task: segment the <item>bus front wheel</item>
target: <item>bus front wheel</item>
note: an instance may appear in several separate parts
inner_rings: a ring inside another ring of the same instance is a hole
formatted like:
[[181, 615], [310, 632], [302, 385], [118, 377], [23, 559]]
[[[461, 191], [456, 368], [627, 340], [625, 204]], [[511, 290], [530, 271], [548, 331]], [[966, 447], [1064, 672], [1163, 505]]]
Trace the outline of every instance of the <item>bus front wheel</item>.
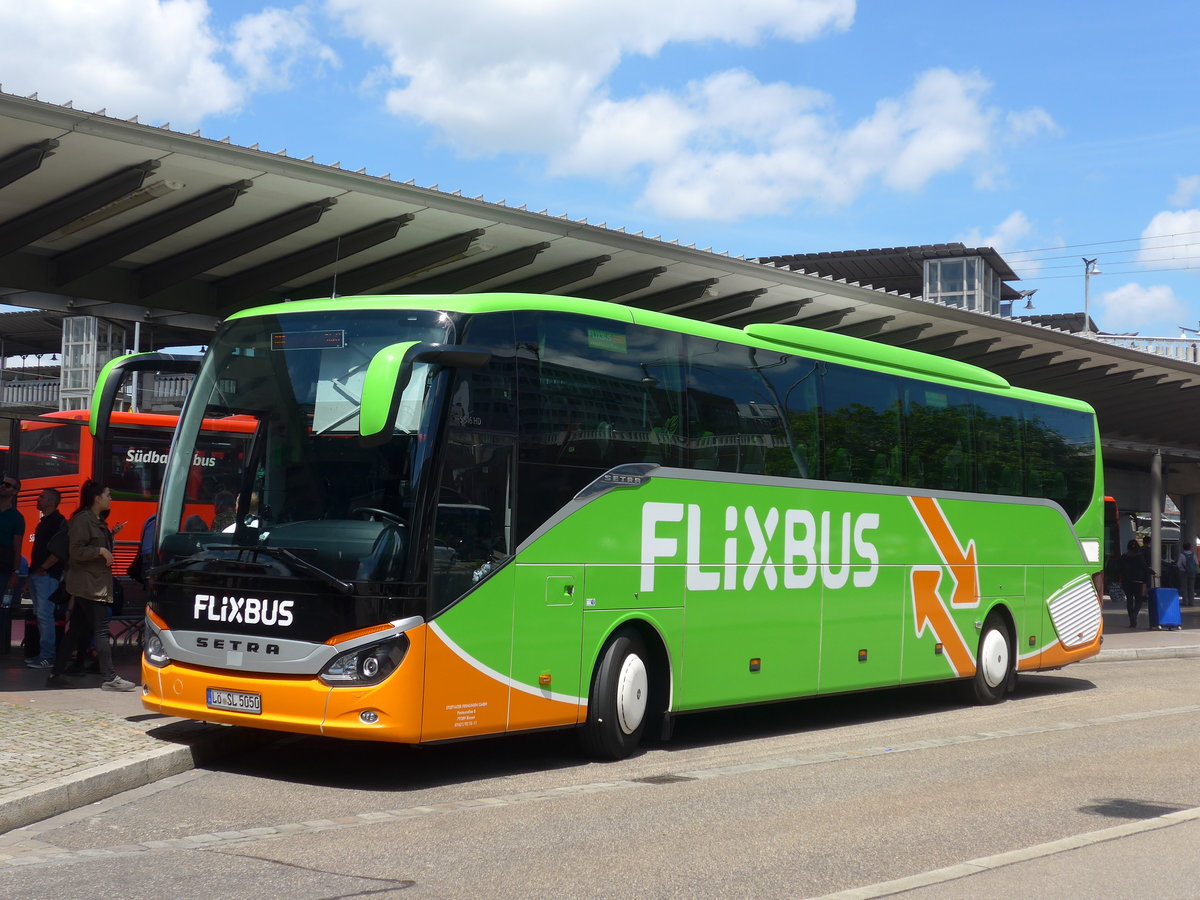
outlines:
[[1012, 640], [1002, 617], [993, 613], [987, 619], [982, 630], [976, 662], [976, 672], [972, 683], [975, 700], [981, 704], [987, 705], [999, 702], [1008, 691], [1014, 668]]
[[584, 748], [594, 758], [614, 760], [625, 758], [638, 747], [645, 729], [650, 700], [650, 681], [645, 642], [636, 631], [622, 630], [613, 635], [605, 646], [594, 674], [589, 695], [587, 719], [580, 734]]

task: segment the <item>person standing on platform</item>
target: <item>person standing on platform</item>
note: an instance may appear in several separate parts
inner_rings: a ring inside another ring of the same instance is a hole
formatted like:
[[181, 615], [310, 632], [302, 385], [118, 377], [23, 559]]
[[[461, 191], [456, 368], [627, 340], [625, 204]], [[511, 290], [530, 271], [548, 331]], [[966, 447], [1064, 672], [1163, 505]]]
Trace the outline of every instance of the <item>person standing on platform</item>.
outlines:
[[1144, 586], [1143, 591], [1147, 600], [1146, 604], [1149, 618], [1149, 630], [1159, 630], [1158, 609], [1153, 597], [1148, 592], [1159, 585], [1156, 579], [1160, 573], [1155, 568], [1152, 552], [1152, 544], [1150, 536], [1145, 536], [1142, 541], [1141, 551], [1145, 567]]
[[1130, 628], [1136, 628], [1138, 619], [1145, 597], [1145, 584], [1147, 576], [1147, 569], [1144, 556], [1141, 548], [1136, 540], [1129, 540], [1127, 547], [1127, 552], [1121, 556], [1119, 569], [1121, 581], [1125, 595]]
[[54, 665], [56, 640], [54, 598], [61, 579], [69, 540], [66, 532], [66, 519], [58, 510], [61, 497], [59, 490], [47, 488], [38, 497], [37, 504], [41, 517], [34, 534], [34, 543], [30, 561], [29, 590], [38, 625], [40, 646], [38, 655], [28, 660], [26, 665], [31, 668], [49, 669]]
[[85, 654], [89, 638], [93, 637], [100, 671], [104, 679], [100, 689], [111, 691], [133, 691], [137, 685], [119, 676], [114, 670], [109, 632], [108, 607], [113, 598], [113, 534], [101, 517], [111, 506], [110, 488], [89, 479], [81, 488], [79, 509], [72, 516], [69, 526], [69, 563], [66, 573], [65, 584], [72, 603], [72, 611], [67, 634], [58, 650], [48, 684], [56, 687], [64, 683], [66, 669], [73, 651], [78, 650], [81, 657]]
[[[21, 481], [13, 476], [5, 475], [0, 480], [0, 605], [7, 604], [11, 595], [13, 608], [19, 603], [19, 588], [21, 581], [21, 550], [25, 529], [24, 517], [17, 508], [16, 503]], [[12, 608], [6, 608], [0, 614], [0, 632], [0, 653], [7, 653], [11, 646], [11, 620]]]
[[1176, 562], [1179, 574], [1179, 583], [1181, 604], [1186, 607], [1194, 606], [1195, 581], [1198, 566], [1195, 547], [1188, 547], [1186, 543], [1181, 542], [1180, 549]]

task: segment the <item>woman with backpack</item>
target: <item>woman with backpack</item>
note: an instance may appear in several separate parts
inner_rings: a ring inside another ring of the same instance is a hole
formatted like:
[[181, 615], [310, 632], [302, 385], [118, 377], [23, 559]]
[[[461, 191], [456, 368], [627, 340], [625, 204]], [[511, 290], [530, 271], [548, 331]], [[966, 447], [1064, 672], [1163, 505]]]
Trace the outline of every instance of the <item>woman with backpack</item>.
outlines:
[[104, 679], [100, 689], [111, 691], [133, 691], [137, 685], [117, 675], [113, 663], [109, 636], [108, 609], [113, 599], [113, 533], [102, 519], [111, 506], [110, 488], [89, 479], [81, 488], [79, 509], [72, 516], [68, 527], [69, 541], [69, 561], [65, 579], [65, 587], [72, 600], [72, 613], [67, 633], [59, 649], [49, 681], [49, 685], [58, 686], [64, 682], [66, 669], [73, 652], [86, 653], [89, 640], [94, 639], [100, 671]]

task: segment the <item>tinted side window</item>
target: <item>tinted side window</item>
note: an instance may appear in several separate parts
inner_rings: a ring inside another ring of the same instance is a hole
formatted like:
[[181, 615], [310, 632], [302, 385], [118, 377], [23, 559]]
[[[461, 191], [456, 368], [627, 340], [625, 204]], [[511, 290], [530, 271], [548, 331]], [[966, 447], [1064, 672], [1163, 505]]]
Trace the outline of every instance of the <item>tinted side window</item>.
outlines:
[[520, 436], [515, 541], [518, 545], [597, 476], [613, 466], [634, 462], [657, 462], [670, 465], [681, 465], [686, 439], [683, 417], [683, 368], [681, 336], [620, 322], [558, 313], [516, 313], [517, 354], [516, 362]]
[[750, 350], [756, 371], [770, 386], [772, 402], [784, 413], [780, 422], [787, 444], [778, 443], [767, 451], [767, 475], [798, 475], [802, 478], [819, 478], [821, 471], [821, 390], [820, 367], [810, 359], [789, 354], [777, 354], [762, 350]]
[[520, 314], [518, 318], [518, 368], [523, 460], [605, 469], [624, 463], [645, 461], [680, 466], [686, 441], [682, 411], [682, 375], [681, 336], [616, 321], [554, 313]]
[[688, 398], [689, 406], [689, 464], [692, 468], [751, 474], [765, 474], [797, 477], [801, 474], [790, 446], [785, 409], [765, 371], [782, 365], [787, 357], [783, 354], [700, 338], [688, 338], [689, 370]]
[[977, 450], [978, 490], [985, 493], [1020, 496], [1024, 494], [1023, 467], [1022, 404], [1005, 398], [979, 394], [974, 400], [972, 418]]
[[900, 433], [900, 411], [899, 380], [891, 376], [829, 364], [822, 382], [825, 441], [825, 478], [836, 481], [847, 481], [871, 484], [901, 484], [903, 466]]
[[1024, 432], [1027, 470], [1027, 490], [1030, 495], [1050, 499], [1061, 504], [1072, 519], [1077, 519], [1091, 499], [1094, 483], [1095, 449], [1092, 417], [1085, 413], [1031, 405], [1026, 411]]
[[964, 391], [939, 385], [916, 382], [905, 382], [905, 485], [930, 489], [968, 491], [972, 489], [975, 464], [971, 436], [971, 412], [968, 395]]
[[450, 397], [449, 422], [450, 426], [472, 430], [515, 432], [517, 420], [516, 391], [514, 364], [514, 335], [512, 314], [506, 312], [474, 316], [467, 320], [463, 328], [461, 342], [471, 348], [489, 351], [493, 355], [488, 365], [479, 370], [457, 369]]

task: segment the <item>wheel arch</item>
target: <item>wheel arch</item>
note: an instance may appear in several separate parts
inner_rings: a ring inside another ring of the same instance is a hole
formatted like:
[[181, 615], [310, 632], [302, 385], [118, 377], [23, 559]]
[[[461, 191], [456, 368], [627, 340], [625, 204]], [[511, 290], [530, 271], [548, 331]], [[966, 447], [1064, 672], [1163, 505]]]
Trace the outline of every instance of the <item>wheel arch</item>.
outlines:
[[642, 639], [647, 651], [650, 683], [655, 695], [664, 701], [655, 713], [666, 713], [671, 710], [673, 702], [674, 668], [672, 656], [662, 629], [658, 624], [643, 616], [632, 613], [614, 620], [599, 636], [590, 655], [588, 666], [583, 674], [589, 685], [601, 660], [604, 649], [615, 634], [623, 630], [635, 631]]
[[980, 631], [989, 617], [994, 614], [999, 616], [1008, 632], [1014, 652], [1014, 657], [1019, 656], [1020, 648], [1015, 618], [1009, 604], [1003, 600], [999, 600], [986, 609], [980, 620]]

